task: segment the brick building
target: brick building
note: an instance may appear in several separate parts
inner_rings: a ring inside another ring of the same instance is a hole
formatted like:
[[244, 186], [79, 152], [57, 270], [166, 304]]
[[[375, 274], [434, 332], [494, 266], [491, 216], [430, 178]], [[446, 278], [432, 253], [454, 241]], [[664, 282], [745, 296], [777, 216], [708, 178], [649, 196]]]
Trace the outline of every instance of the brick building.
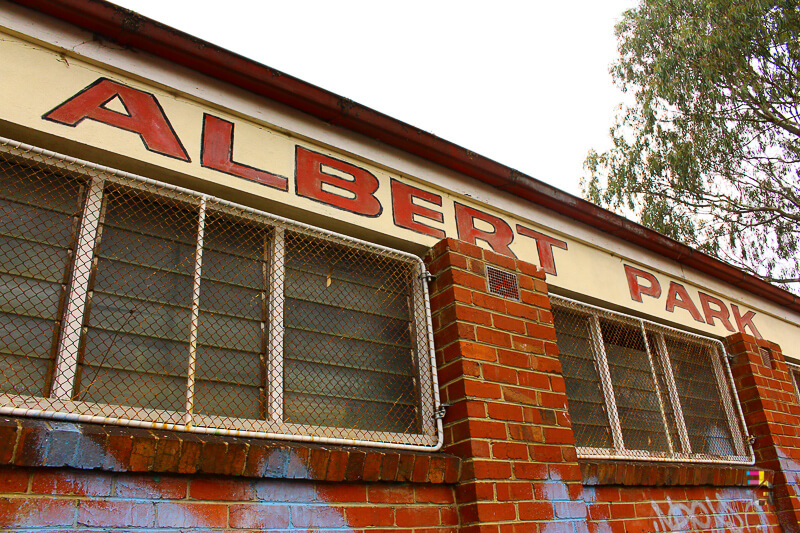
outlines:
[[0, 530], [29, 531], [440, 531], [525, 532], [799, 531], [800, 414], [796, 378], [800, 353], [800, 300], [795, 296], [586, 202], [389, 117], [100, 0], [1, 0], [0, 5], [0, 285]]

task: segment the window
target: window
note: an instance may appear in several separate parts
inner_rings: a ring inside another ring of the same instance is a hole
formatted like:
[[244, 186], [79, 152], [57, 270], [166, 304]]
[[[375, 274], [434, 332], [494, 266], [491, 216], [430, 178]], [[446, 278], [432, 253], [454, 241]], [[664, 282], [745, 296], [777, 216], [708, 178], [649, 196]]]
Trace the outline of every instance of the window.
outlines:
[[790, 363], [787, 364], [791, 379], [793, 383], [798, 403], [800, 403], [800, 365]]
[[193, 192], [122, 174], [71, 169], [65, 161], [5, 156], [0, 166], [0, 367], [0, 412], [199, 431], [349, 443], [364, 442], [430, 448], [439, 441], [434, 412], [437, 399], [432, 367], [429, 314], [420, 258], [282, 219]]
[[730, 374], [722, 343], [631, 317], [588, 306], [563, 298], [551, 297], [558, 343], [576, 444], [580, 457], [722, 462], [746, 462], [750, 460], [745, 443], [741, 412], [731, 386]]

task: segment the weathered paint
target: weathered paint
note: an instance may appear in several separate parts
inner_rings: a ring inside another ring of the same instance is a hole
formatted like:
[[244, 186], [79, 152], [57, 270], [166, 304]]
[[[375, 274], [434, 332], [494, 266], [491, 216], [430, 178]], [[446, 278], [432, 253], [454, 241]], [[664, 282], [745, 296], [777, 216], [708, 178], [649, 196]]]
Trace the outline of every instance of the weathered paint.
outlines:
[[325, 121], [364, 135], [480, 181], [622, 238], [712, 276], [717, 277], [796, 310], [800, 309], [800, 299], [717, 260], [555, 188], [433, 135], [324, 90], [187, 35], [114, 5], [76, 0], [63, 0], [57, 3], [46, 0], [17, 0], [20, 2], [107, 37], [125, 46], [132, 46], [168, 60], [302, 111]]
[[[722, 337], [737, 329], [790, 346], [800, 346], [800, 317], [758, 299], [732, 299], [725, 283], [667, 265], [645, 266], [646, 256], [637, 256], [636, 250], [603, 248], [606, 237], [570, 223], [556, 229], [543, 224], [536, 207], [507, 198], [495, 189], [476, 189], [474, 195], [462, 184], [460, 193], [440, 185], [436, 169], [414, 176], [301, 135], [285, 131], [255, 117], [243, 117], [214, 103], [153, 84], [83, 58], [63, 55], [7, 33], [0, 43], [7, 61], [0, 87], [0, 96], [6, 104], [2, 117], [12, 125], [10, 135], [20, 128], [70, 139], [69, 144], [91, 145], [115, 156], [131, 159], [226, 190], [231, 197], [248, 198], [301, 220], [331, 226], [343, 223], [424, 249], [443, 236], [450, 236], [543, 266], [553, 287], [631, 309]], [[686, 289], [694, 302], [707, 305], [701, 318], [646, 297], [642, 302], [629, 299], [630, 281], [626, 266], [653, 273], [666, 288], [674, 283]], [[30, 86], [37, 86], [37, 99], [29, 100]]]

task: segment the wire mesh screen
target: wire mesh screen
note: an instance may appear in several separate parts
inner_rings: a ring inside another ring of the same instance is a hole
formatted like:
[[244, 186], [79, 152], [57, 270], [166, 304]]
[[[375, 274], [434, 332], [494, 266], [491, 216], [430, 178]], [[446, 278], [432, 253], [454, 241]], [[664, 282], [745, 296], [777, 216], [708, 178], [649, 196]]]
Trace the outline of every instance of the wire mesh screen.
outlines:
[[731, 386], [730, 374], [721, 344], [698, 336], [557, 297], [551, 297], [554, 305], [554, 319], [572, 421], [579, 455], [586, 457], [609, 457], [718, 462], [744, 462], [750, 460], [745, 444], [742, 416]]
[[631, 326], [603, 318], [600, 322], [600, 329], [606, 354], [623, 440], [627, 449], [665, 452], [669, 450], [661, 408], [651, 366], [641, 330]]
[[285, 369], [286, 420], [300, 423], [378, 429], [394, 432], [419, 432], [420, 420], [415, 408], [416, 387], [415, 380], [416, 370], [408, 354], [412, 353], [412, 332], [408, 318], [408, 297], [411, 280], [402, 264], [333, 243], [324, 243], [315, 238], [301, 235], [287, 236], [286, 260], [286, 354]]
[[430, 326], [419, 258], [350, 239], [195, 193], [122, 174], [71, 168], [70, 164], [48, 156], [16, 154], [13, 147], [0, 147], [0, 303], [0, 360], [3, 411], [32, 414], [194, 430], [216, 430], [270, 437], [313, 438], [427, 447], [436, 444], [435, 397], [430, 351]]
[[77, 232], [77, 221], [85, 196], [85, 181], [74, 176], [58, 175], [20, 163], [0, 165], [0, 188], [3, 192], [0, 202], [0, 338], [0, 369], [3, 377], [0, 388], [3, 393], [37, 396], [45, 396], [50, 387], [68, 275]]
[[792, 364], [788, 365], [788, 366], [793, 383], [797, 401], [800, 405], [800, 366]]
[[681, 339], [667, 338], [665, 342], [670, 361], [691, 447], [695, 452], [710, 455], [735, 455], [733, 439], [716, 377], [710, 347], [694, 344]]
[[663, 359], [660, 342], [664, 338], [649, 330], [646, 335], [650, 357], [654, 370], [660, 404], [663, 410], [663, 418], [669, 441], [670, 451], [682, 449], [681, 433], [678, 427], [677, 418], [681, 408], [679, 399], [672, 394], [674, 380], [671, 376], [670, 372], [664, 365], [669, 363]]
[[[197, 413], [210, 416], [255, 419], [264, 419], [268, 416], [270, 384], [268, 379], [271, 269], [276, 230], [230, 214], [209, 211], [206, 216], [203, 248], [198, 320], [197, 357], [195, 371], [194, 409]], [[282, 398], [276, 394], [276, 402]]]
[[557, 332], [560, 357], [566, 386], [576, 443], [577, 447], [600, 448], [611, 448], [612, 440], [608, 414], [592, 349], [592, 340], [590, 328], [590, 317], [569, 311], [563, 308], [554, 307], [553, 312], [555, 328]]
[[[104, 210], [95, 240], [95, 264], [85, 311], [85, 334], [79, 351], [73, 398], [82, 401], [179, 412], [183, 409], [187, 393], [188, 368], [186, 364], [191, 318], [197, 208], [191, 209], [177, 201], [162, 201], [158, 198], [122, 187], [110, 186], [105, 191]], [[125, 416], [136, 419], [147, 417], [145, 410], [128, 409]], [[170, 422], [180, 422], [176, 415]]]

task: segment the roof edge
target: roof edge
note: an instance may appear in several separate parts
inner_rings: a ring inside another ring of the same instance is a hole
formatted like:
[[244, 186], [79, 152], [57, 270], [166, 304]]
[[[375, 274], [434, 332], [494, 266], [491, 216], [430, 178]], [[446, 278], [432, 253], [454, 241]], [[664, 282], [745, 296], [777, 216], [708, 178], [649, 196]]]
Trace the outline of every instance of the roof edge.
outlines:
[[357, 103], [121, 7], [102, 0], [10, 0], [16, 3], [62, 20], [125, 46], [133, 47], [302, 111], [330, 123], [370, 137], [478, 180], [606, 232], [790, 309], [800, 312], [800, 297], [717, 259], [616, 214], [441, 138]]

